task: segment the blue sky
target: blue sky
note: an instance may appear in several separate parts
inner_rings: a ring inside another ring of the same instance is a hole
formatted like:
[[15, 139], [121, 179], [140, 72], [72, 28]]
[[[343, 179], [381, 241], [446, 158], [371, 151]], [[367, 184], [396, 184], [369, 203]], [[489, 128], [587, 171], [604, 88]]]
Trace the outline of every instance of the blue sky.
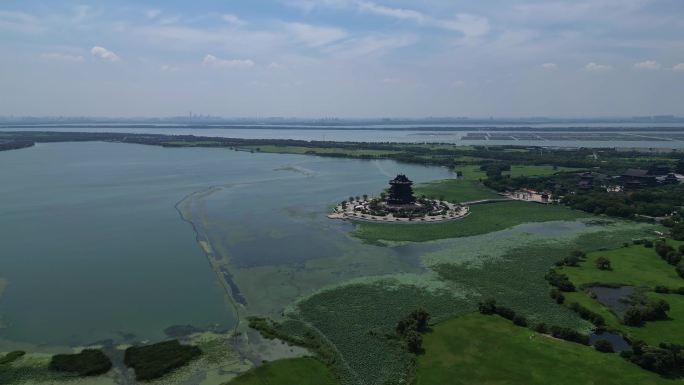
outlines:
[[0, 115], [172, 116], [196, 113], [233, 117], [299, 116], [304, 117], [461, 116], [485, 117], [550, 116], [625, 116], [667, 114], [684, 115], [684, 0], [496, 0], [480, 1], [446, 0], [397, 1], [383, 0], [105, 1], [93, 2], [4, 0], [0, 6]]

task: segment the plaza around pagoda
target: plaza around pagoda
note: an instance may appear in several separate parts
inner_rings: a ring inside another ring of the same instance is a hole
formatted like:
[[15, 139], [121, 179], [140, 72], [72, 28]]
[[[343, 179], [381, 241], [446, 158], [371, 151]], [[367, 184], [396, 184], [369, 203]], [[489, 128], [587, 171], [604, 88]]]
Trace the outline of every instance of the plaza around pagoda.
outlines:
[[351, 197], [337, 205], [329, 216], [330, 218], [359, 220], [383, 222], [436, 222], [460, 219], [469, 214], [468, 207], [455, 203], [423, 197], [416, 199], [412, 187], [413, 183], [406, 175], [400, 174], [393, 179], [389, 181], [389, 189], [376, 197], [371, 197], [367, 195]]

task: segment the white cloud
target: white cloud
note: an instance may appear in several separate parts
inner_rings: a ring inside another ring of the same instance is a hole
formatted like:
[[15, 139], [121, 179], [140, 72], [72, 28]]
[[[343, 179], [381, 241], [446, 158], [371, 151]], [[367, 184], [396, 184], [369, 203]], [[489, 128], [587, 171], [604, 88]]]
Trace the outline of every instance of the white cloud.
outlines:
[[171, 65], [163, 64], [160, 68], [161, 71], [166, 72], [174, 72], [179, 70], [179, 67]]
[[338, 58], [352, 58], [370, 55], [382, 55], [392, 50], [408, 46], [414, 44], [418, 39], [412, 35], [407, 35], [403, 36], [367, 36], [359, 38], [349, 39], [337, 44], [326, 47], [324, 51]]
[[602, 64], [598, 64], [594, 62], [590, 62], [584, 67], [586, 71], [601, 72], [602, 72], [610, 70], [613, 68], [611, 66]]
[[45, 60], [61, 61], [66, 62], [83, 62], [84, 60], [83, 56], [77, 55], [73, 55], [58, 53], [43, 53], [40, 57]]
[[399, 8], [393, 8], [366, 1], [358, 1], [358, 8], [360, 11], [394, 18], [408, 20], [413, 20], [419, 23], [425, 22], [426, 18], [422, 13], [414, 10]]
[[153, 19], [160, 15], [162, 12], [161, 10], [157, 9], [150, 9], [145, 12], [145, 14], [148, 18]]
[[550, 71], [554, 71], [558, 69], [558, 65], [554, 63], [544, 63], [540, 66], [545, 70]]
[[91, 50], [92, 55], [101, 59], [114, 62], [120, 60], [119, 56], [117, 55], [113, 52], [103, 47], [99, 46], [94, 46]]
[[673, 66], [672, 70], [675, 71], [680, 72], [684, 72], [684, 63], [680, 63], [674, 66]]
[[202, 63], [206, 66], [214, 68], [229, 69], [245, 69], [254, 67], [255, 63], [249, 59], [220, 59], [208, 53], [204, 58]]
[[316, 47], [326, 45], [334, 42], [346, 37], [347, 33], [343, 30], [338, 28], [316, 26], [300, 23], [290, 23], [286, 25], [286, 29], [296, 37], [300, 41], [309, 46]]
[[634, 66], [635, 69], [644, 70], [658, 70], [662, 67], [661, 66], [657, 61], [651, 60], [646, 60], [646, 61], [635, 63]]
[[0, 30], [5, 30], [13, 32], [34, 34], [42, 32], [45, 30], [45, 26], [35, 17], [27, 13], [10, 11], [0, 11]]
[[221, 16], [222, 20], [230, 24], [237, 26], [241, 26], [247, 24], [247, 22], [235, 15], [231, 14], [225, 14]]
[[466, 85], [465, 81], [461, 80], [458, 80], [454, 81], [449, 85], [453, 88], [461, 88]]
[[402, 20], [408, 20], [424, 26], [449, 30], [459, 32], [469, 39], [486, 35], [491, 29], [490, 23], [488, 18], [476, 15], [465, 13], [456, 14], [453, 18], [440, 18], [431, 16], [417, 10], [407, 8], [391, 7], [379, 4], [371, 1], [361, 0], [320, 0], [317, 2], [306, 0], [289, 1], [287, 4], [304, 9], [308, 12], [317, 7], [326, 7], [334, 9], [349, 8], [356, 9], [360, 12], [370, 14]]
[[490, 30], [490, 25], [488, 19], [480, 16], [468, 14], [457, 14], [452, 20], [435, 20], [431, 22], [435, 25], [449, 30], [461, 32], [467, 38], [472, 38], [486, 35]]

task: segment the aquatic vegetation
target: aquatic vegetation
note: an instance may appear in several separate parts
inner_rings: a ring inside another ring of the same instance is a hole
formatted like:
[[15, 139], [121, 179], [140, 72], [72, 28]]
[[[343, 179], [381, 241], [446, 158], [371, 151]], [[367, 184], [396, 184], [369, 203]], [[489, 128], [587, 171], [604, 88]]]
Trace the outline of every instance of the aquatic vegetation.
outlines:
[[53, 356], [48, 367], [52, 370], [73, 373], [83, 377], [88, 376], [94, 376], [106, 373], [111, 369], [112, 363], [108, 356], [100, 349], [85, 349], [79, 353], [73, 354], [58, 354]]
[[299, 302], [296, 308], [297, 313], [289, 315], [299, 318], [312, 325], [324, 335], [335, 347], [339, 353], [340, 362], [336, 362], [335, 367], [344, 384], [369, 383], [393, 383], [410, 382], [414, 366], [413, 356], [407, 351], [404, 343], [393, 337], [395, 328], [401, 318], [415, 310], [423, 307], [436, 322], [454, 314], [463, 314], [471, 309], [466, 301], [454, 295], [447, 290], [436, 290], [430, 291], [413, 286], [400, 284], [388, 285], [380, 283], [370, 283], [341, 286], [320, 292]]
[[178, 340], [171, 340], [150, 345], [131, 347], [125, 350], [124, 363], [135, 370], [136, 379], [144, 381], [155, 379], [161, 377], [175, 369], [185, 365], [202, 354], [201, 350], [195, 346], [181, 345]]

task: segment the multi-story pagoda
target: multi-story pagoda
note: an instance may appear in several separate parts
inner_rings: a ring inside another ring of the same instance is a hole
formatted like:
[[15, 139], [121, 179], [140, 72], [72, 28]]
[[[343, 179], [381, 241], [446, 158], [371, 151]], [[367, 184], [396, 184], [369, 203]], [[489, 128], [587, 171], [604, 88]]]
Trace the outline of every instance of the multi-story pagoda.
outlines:
[[390, 186], [388, 200], [387, 198], [387, 203], [391, 205], [405, 205], [414, 204], [416, 200], [413, 194], [412, 186], [413, 182], [407, 178], [404, 174], [400, 174], [394, 179], [389, 182]]

